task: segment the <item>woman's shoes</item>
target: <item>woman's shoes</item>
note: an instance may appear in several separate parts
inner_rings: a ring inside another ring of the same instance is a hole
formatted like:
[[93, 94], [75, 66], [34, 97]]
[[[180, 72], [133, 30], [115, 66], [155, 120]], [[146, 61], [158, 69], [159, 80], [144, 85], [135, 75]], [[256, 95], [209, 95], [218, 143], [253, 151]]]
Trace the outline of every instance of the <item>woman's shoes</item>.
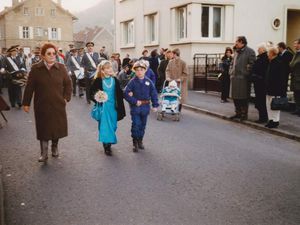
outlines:
[[103, 144], [104, 149], [104, 153], [108, 156], [112, 156], [111, 145], [112, 144]]
[[265, 126], [265, 127], [270, 128], [277, 128], [279, 126], [279, 122], [275, 122], [272, 120], [270, 120]]

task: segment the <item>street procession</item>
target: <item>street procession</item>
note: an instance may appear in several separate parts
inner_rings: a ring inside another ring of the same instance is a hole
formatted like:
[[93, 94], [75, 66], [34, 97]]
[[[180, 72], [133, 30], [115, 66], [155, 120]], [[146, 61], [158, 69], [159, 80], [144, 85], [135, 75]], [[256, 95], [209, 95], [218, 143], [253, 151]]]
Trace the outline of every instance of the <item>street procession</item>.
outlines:
[[232, 225], [300, 225], [300, 219], [300, 119], [300, 2], [296, 0], [257, 0], [248, 2], [240, 0], [197, 1], [181, 0], [58, 0], [1, 0], [0, 5], [0, 225]]

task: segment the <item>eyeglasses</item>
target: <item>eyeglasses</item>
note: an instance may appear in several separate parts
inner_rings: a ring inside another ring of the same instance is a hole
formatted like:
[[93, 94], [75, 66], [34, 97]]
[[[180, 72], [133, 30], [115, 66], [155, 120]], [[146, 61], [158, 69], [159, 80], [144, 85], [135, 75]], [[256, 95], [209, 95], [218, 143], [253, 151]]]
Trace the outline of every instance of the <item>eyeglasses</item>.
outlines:
[[46, 55], [51, 56], [52, 55], [56, 55], [56, 52], [47, 52]]

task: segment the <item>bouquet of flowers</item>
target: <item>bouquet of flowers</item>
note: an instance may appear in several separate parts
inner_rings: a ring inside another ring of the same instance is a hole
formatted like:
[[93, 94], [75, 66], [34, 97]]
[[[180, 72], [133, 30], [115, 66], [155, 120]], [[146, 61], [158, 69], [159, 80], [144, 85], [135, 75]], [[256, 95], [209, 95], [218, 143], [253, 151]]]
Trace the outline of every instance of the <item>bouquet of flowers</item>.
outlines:
[[95, 99], [98, 103], [103, 103], [107, 101], [108, 99], [108, 98], [107, 94], [103, 91], [100, 90], [97, 92], [96, 93], [94, 97]]

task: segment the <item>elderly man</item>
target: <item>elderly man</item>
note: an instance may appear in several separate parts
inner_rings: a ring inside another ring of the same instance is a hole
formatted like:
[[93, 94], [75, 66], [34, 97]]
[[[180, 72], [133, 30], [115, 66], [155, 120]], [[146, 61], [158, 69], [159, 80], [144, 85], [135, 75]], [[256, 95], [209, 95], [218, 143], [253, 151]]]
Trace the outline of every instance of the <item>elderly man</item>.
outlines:
[[234, 102], [236, 114], [230, 118], [233, 119], [239, 119], [242, 121], [248, 119], [248, 103], [250, 95], [250, 86], [249, 77], [254, 63], [256, 58], [254, 50], [247, 46], [247, 41], [246, 37], [242, 36], [238, 36], [236, 40], [234, 48], [235, 48], [234, 58], [229, 72], [231, 80], [231, 95]]
[[296, 52], [296, 53], [293, 59], [290, 64], [291, 70], [291, 89], [294, 93], [294, 100], [296, 104], [296, 108], [295, 112], [292, 113], [299, 116], [300, 116], [300, 38], [296, 40], [295, 39], [294, 45]]
[[181, 111], [181, 104], [185, 103], [187, 96], [187, 81], [188, 75], [187, 66], [185, 62], [180, 58], [180, 51], [179, 49], [175, 49], [171, 52], [173, 52], [174, 57], [173, 59], [169, 61], [166, 71], [166, 80], [170, 81], [171, 80], [181, 81], [181, 103], [179, 108]]

